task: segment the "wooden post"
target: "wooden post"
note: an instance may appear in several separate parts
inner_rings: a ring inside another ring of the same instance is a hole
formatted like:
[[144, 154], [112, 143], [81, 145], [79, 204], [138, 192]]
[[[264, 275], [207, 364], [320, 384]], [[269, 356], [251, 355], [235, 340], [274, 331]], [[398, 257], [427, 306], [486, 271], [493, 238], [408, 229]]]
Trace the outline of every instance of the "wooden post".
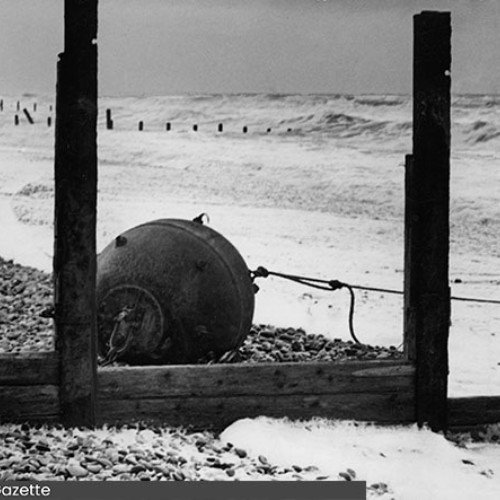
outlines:
[[199, 125], [195, 124], [193, 126], [193, 131], [196, 131], [194, 132], [198, 131], [198, 126]]
[[14, 122], [15, 126], [18, 126], [19, 124], [19, 116], [16, 114], [14, 117]]
[[106, 112], [106, 126], [107, 130], [112, 130], [113, 128], [113, 122], [112, 118], [111, 109], [107, 109]]
[[36, 101], [33, 105], [33, 111], [36, 112], [37, 110], [37, 105]]
[[47, 119], [47, 126], [50, 127], [51, 127], [52, 121], [51, 117], [49, 116]]
[[64, 51], [58, 62], [58, 72], [56, 110], [55, 175], [55, 240], [54, 263], [56, 348], [60, 357], [60, 380], [59, 393], [62, 423], [69, 426], [91, 426], [95, 424], [96, 372], [96, 308], [95, 297], [96, 263], [95, 231], [96, 223], [97, 179], [97, 0], [65, 0], [65, 36]]
[[3, 111], [4, 106], [4, 102], [2, 98], [0, 101], [0, 111]]
[[170, 131], [171, 129], [171, 124], [172, 123], [168, 122], [166, 124], [166, 131]]
[[143, 121], [139, 121], [138, 124], [138, 129], [139, 131], [143, 131], [144, 127], [144, 125]]
[[218, 125], [218, 132], [223, 132], [223, 124], [221, 123], [219, 124]]
[[16, 110], [19, 111], [20, 111], [20, 101], [17, 101], [16, 106]]
[[243, 133], [247, 133], [248, 129], [247, 126], [244, 126], [242, 130]]
[[34, 124], [34, 121], [30, 114], [26, 108], [24, 108], [23, 111], [27, 119], [30, 124]]
[[[416, 401], [417, 421], [420, 426], [427, 424], [435, 431], [446, 429], [447, 421], [448, 343], [450, 315], [450, 296], [448, 270], [449, 258], [449, 197], [450, 175], [450, 77], [451, 55], [451, 25], [449, 12], [423, 12], [414, 17], [413, 130], [413, 165], [409, 162], [412, 223], [408, 235], [408, 274], [407, 290], [412, 290], [408, 297], [406, 326], [411, 326], [415, 334], [416, 388]], [[411, 353], [411, 341], [407, 332], [407, 347]]]

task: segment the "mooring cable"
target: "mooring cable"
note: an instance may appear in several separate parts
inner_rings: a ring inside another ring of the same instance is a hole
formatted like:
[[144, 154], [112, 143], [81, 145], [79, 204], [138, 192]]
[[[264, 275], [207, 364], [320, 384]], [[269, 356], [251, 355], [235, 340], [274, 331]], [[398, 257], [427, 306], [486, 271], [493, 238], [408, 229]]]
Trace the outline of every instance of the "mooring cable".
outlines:
[[[269, 276], [273, 276], [285, 279], [307, 286], [318, 289], [329, 291], [334, 291], [343, 288], [347, 288], [350, 293], [349, 322], [349, 329], [351, 337], [357, 344], [362, 344], [355, 335], [354, 328], [354, 316], [355, 300], [354, 289], [384, 293], [403, 295], [404, 292], [397, 290], [375, 287], [370, 287], [358, 285], [352, 285], [336, 280], [327, 280], [271, 271], [260, 265], [255, 271], [250, 271], [250, 276], [253, 282], [257, 278], [266, 278]], [[488, 299], [482, 299], [450, 296], [450, 300], [481, 303], [495, 304], [500, 305], [500, 300]]]

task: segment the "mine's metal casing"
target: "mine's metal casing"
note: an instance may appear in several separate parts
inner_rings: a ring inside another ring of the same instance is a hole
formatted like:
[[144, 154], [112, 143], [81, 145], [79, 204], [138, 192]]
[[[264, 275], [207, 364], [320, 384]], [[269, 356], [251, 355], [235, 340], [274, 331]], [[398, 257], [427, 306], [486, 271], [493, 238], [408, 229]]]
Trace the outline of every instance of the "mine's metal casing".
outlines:
[[254, 308], [254, 291], [248, 268], [236, 248], [218, 232], [198, 222], [176, 219], [160, 219], [137, 226], [120, 235], [98, 255], [97, 272], [98, 346], [101, 355], [105, 356], [109, 349], [109, 341], [118, 314], [125, 308], [134, 312], [129, 316], [127, 327], [133, 328], [131, 342], [121, 359], [131, 364], [177, 364], [194, 362], [212, 352], [217, 355], [236, 348], [241, 344], [251, 328]]

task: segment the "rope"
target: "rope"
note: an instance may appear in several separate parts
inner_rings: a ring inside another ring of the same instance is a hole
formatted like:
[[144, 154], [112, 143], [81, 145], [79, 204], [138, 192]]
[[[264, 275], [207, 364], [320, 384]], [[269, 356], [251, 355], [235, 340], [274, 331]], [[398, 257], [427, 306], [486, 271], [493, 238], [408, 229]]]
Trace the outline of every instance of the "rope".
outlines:
[[[302, 276], [282, 273], [267, 270], [266, 268], [260, 266], [254, 271], [250, 271], [250, 276], [252, 280], [259, 278], [266, 278], [269, 276], [275, 276], [314, 288], [329, 291], [334, 291], [343, 288], [347, 288], [350, 293], [349, 322], [349, 329], [351, 337], [357, 344], [361, 344], [354, 332], [354, 310], [355, 302], [354, 289], [392, 294], [403, 295], [404, 292], [397, 290], [375, 287], [370, 287], [358, 285], [352, 285], [336, 280], [327, 280]], [[451, 296], [450, 299], [453, 300], [479, 303], [500, 304], [500, 300], [488, 299], [483, 299]]]
[[[354, 318], [355, 296], [352, 286], [337, 280], [325, 280], [301, 276], [287, 274], [270, 271], [261, 266], [255, 271], [250, 271], [250, 275], [252, 280], [258, 277], [265, 278], [269, 276], [274, 276], [286, 279], [314, 288], [330, 291], [334, 291], [345, 287], [349, 290], [350, 294], [349, 323], [349, 330], [351, 337], [355, 343], [362, 344], [355, 335], [354, 328]], [[317, 283], [326, 284], [329, 286], [324, 286]]]
[[[275, 276], [306, 284], [306, 282], [318, 283], [322, 283], [330, 285], [329, 287], [317, 286], [315, 287], [317, 288], [330, 291], [332, 290], [336, 290], [335, 283], [341, 283], [336, 280], [327, 280], [300, 276], [269, 271], [265, 267], [259, 266], [256, 271], [250, 271], [251, 277], [260, 277]], [[355, 289], [385, 293], [401, 295], [405, 293], [399, 290], [398, 290], [349, 284], [351, 288]], [[450, 296], [451, 301], [452, 300], [494, 304], [500, 305], [500, 300], [463, 297]], [[348, 284], [342, 283], [343, 286]]]

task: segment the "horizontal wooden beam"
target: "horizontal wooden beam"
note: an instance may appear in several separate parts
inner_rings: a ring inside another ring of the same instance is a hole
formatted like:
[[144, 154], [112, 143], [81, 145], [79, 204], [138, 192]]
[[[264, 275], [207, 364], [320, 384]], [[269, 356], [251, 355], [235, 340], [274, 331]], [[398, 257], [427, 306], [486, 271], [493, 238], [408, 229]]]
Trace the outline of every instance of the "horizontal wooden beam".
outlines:
[[58, 386], [54, 385], [37, 385], [25, 386], [13, 385], [9, 386], [5, 385], [0, 387], [0, 422], [8, 422], [41, 421], [46, 422], [59, 420], [59, 399]]
[[0, 354], [0, 387], [4, 385], [20, 386], [35, 385], [57, 385], [59, 377], [59, 362], [56, 352], [27, 352], [25, 353], [5, 353]]
[[481, 396], [477, 397], [448, 398], [448, 419], [450, 428], [463, 428], [467, 427], [480, 426], [485, 424], [500, 423], [500, 396]]
[[[407, 423], [415, 420], [414, 393], [414, 366], [402, 360], [334, 363], [283, 363], [141, 367], [123, 367], [100, 369], [98, 373], [99, 388], [98, 423], [133, 422], [139, 420], [198, 428], [221, 429], [238, 419], [262, 415], [300, 419], [316, 417], [351, 419], [381, 423]], [[57, 421], [61, 415], [58, 400], [58, 362], [56, 353], [0, 354], [0, 421]]]
[[371, 421], [379, 423], [407, 423], [415, 420], [414, 394], [414, 366], [405, 362], [370, 362], [322, 363], [247, 364], [196, 366], [178, 366], [139, 368], [126, 367], [100, 370], [98, 374], [99, 383], [98, 424], [143, 420], [171, 425], [218, 430], [241, 418], [250, 418], [262, 415], [298, 419], [317, 417]]
[[278, 394], [274, 395], [203, 397], [168, 397], [152, 399], [99, 399], [97, 419], [99, 424], [139, 421], [155, 422], [175, 426], [190, 427], [196, 429], [204, 429], [221, 430], [238, 419], [265, 416], [278, 418], [285, 417], [292, 419], [309, 419], [315, 417], [321, 417], [335, 419], [349, 419], [374, 422], [382, 424], [409, 423], [415, 421], [414, 395], [409, 391], [397, 391], [380, 394], [375, 389], [374, 393], [357, 394], [289, 395]]
[[410, 388], [413, 383], [414, 367], [406, 362], [396, 361], [334, 363], [329, 362], [295, 363], [274, 363], [215, 365], [184, 365], [153, 367], [123, 367], [98, 370], [99, 398], [144, 399], [171, 396], [177, 397], [263, 395], [290, 394], [314, 394], [365, 393], [376, 387], [378, 392], [389, 392], [402, 387]]

